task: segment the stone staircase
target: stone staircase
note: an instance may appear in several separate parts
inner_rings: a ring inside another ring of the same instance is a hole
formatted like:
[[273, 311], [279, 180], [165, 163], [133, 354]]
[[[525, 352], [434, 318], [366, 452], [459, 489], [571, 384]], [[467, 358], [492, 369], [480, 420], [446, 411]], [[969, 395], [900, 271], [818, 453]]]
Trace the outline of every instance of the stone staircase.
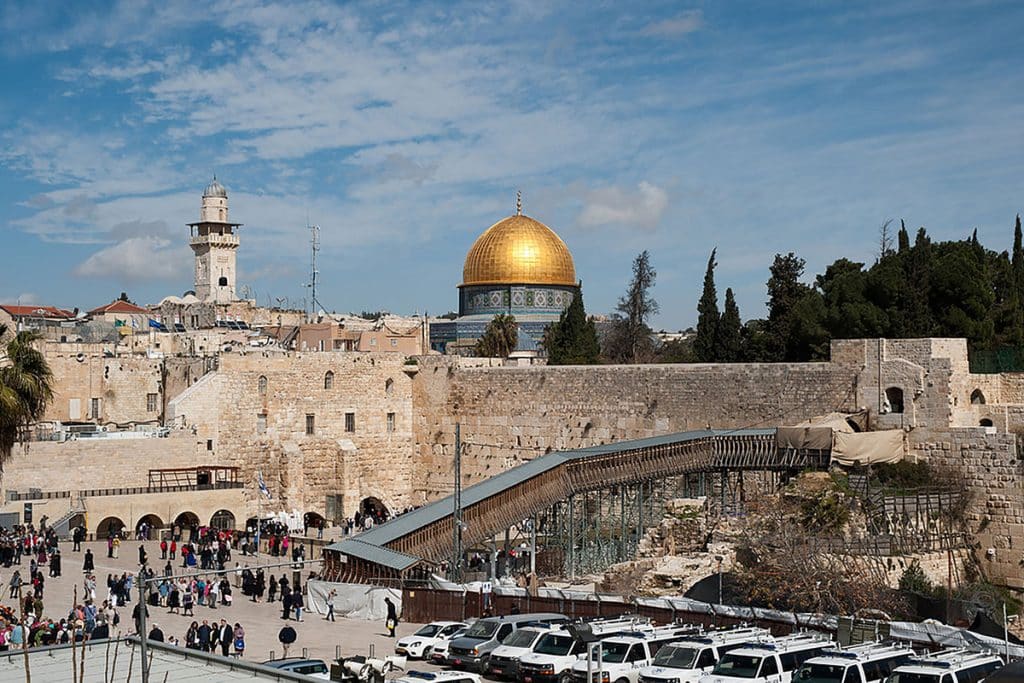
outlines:
[[70, 522], [75, 516], [86, 512], [84, 501], [80, 498], [73, 502], [70, 509], [64, 514], [56, 520], [48, 524], [52, 528], [58, 537], [68, 537], [71, 535]]

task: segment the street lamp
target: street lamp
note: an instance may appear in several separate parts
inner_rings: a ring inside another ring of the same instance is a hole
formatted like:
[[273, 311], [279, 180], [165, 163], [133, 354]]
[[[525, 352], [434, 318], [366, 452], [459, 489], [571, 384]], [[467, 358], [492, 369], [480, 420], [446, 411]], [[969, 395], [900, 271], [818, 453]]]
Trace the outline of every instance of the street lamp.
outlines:
[[722, 567], [724, 559], [723, 555], [716, 555], [714, 558], [718, 564], [718, 605], [722, 607], [723, 601], [723, 590]]

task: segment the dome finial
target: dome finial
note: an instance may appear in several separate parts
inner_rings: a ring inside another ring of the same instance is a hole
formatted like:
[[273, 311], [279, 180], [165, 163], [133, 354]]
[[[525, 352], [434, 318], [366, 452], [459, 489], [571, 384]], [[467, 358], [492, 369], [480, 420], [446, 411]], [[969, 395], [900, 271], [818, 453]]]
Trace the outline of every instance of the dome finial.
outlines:
[[520, 190], [517, 190], [516, 197], [516, 215], [522, 215], [522, 194]]

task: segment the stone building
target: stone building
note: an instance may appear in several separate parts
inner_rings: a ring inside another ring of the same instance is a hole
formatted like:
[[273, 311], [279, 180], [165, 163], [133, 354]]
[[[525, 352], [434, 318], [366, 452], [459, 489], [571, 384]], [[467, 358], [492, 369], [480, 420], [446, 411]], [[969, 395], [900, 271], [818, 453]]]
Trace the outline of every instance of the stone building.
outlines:
[[236, 300], [236, 252], [240, 243], [237, 231], [241, 224], [229, 222], [228, 217], [227, 189], [214, 178], [203, 193], [199, 221], [190, 225], [190, 245], [195, 255], [195, 296], [202, 301], [229, 302]]

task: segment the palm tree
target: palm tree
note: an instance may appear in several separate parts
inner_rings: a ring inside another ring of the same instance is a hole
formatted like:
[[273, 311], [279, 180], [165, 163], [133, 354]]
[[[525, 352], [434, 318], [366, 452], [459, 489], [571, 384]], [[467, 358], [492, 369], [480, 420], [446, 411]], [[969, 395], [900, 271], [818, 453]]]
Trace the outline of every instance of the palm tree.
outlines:
[[515, 350], [518, 340], [518, 326], [513, 315], [499, 314], [494, 317], [485, 330], [483, 335], [477, 342], [475, 349], [475, 354], [480, 357], [506, 358]]
[[[23, 438], [30, 425], [42, 417], [52, 396], [52, 373], [43, 354], [32, 345], [40, 336], [34, 332], [23, 331], [15, 334], [4, 346], [0, 345], [0, 469], [9, 458], [15, 444]], [[0, 342], [6, 337], [9, 331], [6, 325], [0, 324]]]

